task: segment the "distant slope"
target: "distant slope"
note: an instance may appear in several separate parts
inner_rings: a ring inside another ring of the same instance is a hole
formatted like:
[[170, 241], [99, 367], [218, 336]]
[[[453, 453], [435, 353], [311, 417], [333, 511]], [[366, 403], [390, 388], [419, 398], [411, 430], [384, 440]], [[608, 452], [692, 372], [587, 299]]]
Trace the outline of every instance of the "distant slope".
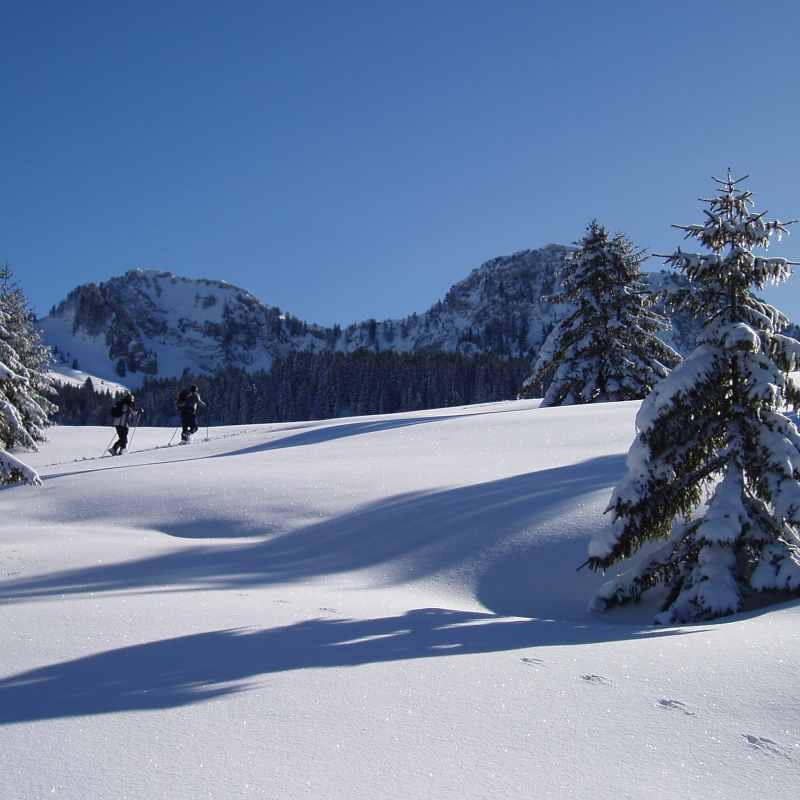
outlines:
[[[557, 291], [557, 274], [571, 248], [553, 243], [546, 247], [497, 258], [482, 264], [425, 312], [397, 320], [369, 320], [343, 329], [338, 325], [328, 328], [304, 322], [266, 305], [245, 290], [222, 281], [186, 279], [167, 272], [138, 269], [99, 285], [88, 283], [73, 290], [51, 315], [39, 321], [45, 343], [54, 348], [63, 363], [107, 381], [121, 381], [134, 387], [147, 375], [166, 377], [179, 376], [184, 369], [212, 374], [230, 366], [252, 371], [270, 366], [273, 360], [293, 350], [329, 349], [350, 352], [362, 347], [400, 352], [427, 350], [470, 353], [484, 352], [535, 357], [552, 326], [565, 310], [542, 299]], [[675, 329], [663, 337], [684, 354], [693, 348], [697, 330], [688, 320], [673, 319]], [[650, 273], [646, 279], [652, 284], [683, 279], [673, 273]]]
[[109, 392], [113, 394], [131, 390], [119, 381], [100, 379], [81, 370], [73, 369], [65, 363], [57, 363], [49, 370], [49, 374], [53, 381], [58, 384], [79, 387], [85, 385], [87, 380], [90, 380], [95, 391], [104, 393]]

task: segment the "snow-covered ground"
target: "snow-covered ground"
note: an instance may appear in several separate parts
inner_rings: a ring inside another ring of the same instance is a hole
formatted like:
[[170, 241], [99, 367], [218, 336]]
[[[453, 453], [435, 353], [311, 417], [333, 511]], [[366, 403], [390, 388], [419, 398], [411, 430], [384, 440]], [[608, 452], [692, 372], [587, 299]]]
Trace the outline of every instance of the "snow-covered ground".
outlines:
[[87, 379], [91, 379], [95, 391], [100, 392], [109, 392], [113, 394], [130, 391], [126, 386], [116, 381], [101, 378], [78, 369], [74, 369], [64, 364], [55, 364], [48, 370], [49, 378], [56, 383], [74, 386], [83, 386]]
[[378, 417], [233, 428], [201, 430], [192, 446], [167, 446], [172, 430], [140, 428], [123, 458], [99, 457], [112, 438], [111, 428], [56, 428], [39, 453], [20, 454], [43, 477], [44, 485], [0, 490], [0, 796], [6, 800], [41, 798], [167, 800], [207, 798], [593, 798], [796, 798], [800, 776], [800, 603], [794, 602], [710, 624], [664, 629], [649, 626], [652, 610], [639, 607], [596, 618], [586, 611], [591, 595], [605, 578], [580, 567], [614, 485], [622, 475], [638, 403], [547, 409], [527, 401]]

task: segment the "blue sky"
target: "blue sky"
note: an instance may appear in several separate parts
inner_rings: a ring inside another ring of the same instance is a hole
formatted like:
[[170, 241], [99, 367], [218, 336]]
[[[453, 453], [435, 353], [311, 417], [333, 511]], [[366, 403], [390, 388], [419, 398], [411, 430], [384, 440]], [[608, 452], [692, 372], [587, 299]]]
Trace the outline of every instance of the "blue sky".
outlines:
[[[402, 316], [424, 311], [485, 260], [528, 248], [575, 241], [593, 218], [653, 253], [670, 253], [685, 242], [673, 225], [702, 221], [701, 198], [714, 194], [713, 176], [748, 174], [757, 208], [780, 220], [800, 217], [798, 125], [800, 2], [647, 2], [472, 0], [362, 0], [55, 2], [0, 0], [0, 262], [8, 262], [40, 317], [81, 282], [102, 282], [139, 266], [228, 281], [302, 319], [327, 325]], [[800, 323], [800, 274], [766, 296]], [[794, 233], [769, 251], [800, 262], [800, 223]]]

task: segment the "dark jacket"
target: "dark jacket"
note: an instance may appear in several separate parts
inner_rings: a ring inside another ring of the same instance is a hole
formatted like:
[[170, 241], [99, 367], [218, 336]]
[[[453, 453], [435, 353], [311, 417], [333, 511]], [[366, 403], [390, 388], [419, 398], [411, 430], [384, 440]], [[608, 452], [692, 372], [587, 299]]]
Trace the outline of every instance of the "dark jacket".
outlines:
[[185, 410], [193, 412], [196, 411], [198, 405], [206, 406], [207, 404], [201, 400], [197, 392], [190, 392], [186, 397], [184, 401]]

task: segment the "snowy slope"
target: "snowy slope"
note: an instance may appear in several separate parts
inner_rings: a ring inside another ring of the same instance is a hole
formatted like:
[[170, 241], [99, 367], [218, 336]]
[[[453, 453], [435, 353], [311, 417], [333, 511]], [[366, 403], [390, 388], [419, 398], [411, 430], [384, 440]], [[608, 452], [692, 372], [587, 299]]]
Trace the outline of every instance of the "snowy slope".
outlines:
[[651, 628], [642, 607], [597, 619], [585, 609], [602, 576], [577, 570], [624, 463], [638, 403], [538, 410], [534, 401], [312, 423], [213, 429], [190, 447], [166, 447], [172, 430], [139, 429], [127, 457], [99, 458], [111, 437], [110, 428], [55, 428], [51, 444], [25, 458], [44, 478], [44, 486], [0, 490], [0, 630], [3, 638], [0, 683], [0, 771], [3, 800], [133, 798], [459, 798], [795, 798], [800, 770], [800, 697], [793, 678], [800, 664], [800, 604], [794, 602], [716, 623], [673, 629]]
[[[74, 289], [52, 314], [39, 322], [45, 340], [68, 365], [76, 358], [80, 369], [105, 381], [121, 381], [133, 388], [141, 385], [144, 375], [179, 376], [186, 367], [196, 372], [215, 373], [227, 366], [252, 370], [269, 367], [275, 357], [285, 356], [290, 350], [333, 350], [352, 352], [359, 348], [408, 352], [425, 349], [469, 353], [483, 352], [535, 357], [555, 321], [567, 310], [543, 300], [558, 289], [557, 275], [570, 248], [555, 244], [494, 259], [475, 269], [426, 312], [395, 320], [369, 320], [343, 329], [305, 323], [257, 300], [249, 292], [221, 281], [193, 280], [147, 269], [134, 270], [100, 285], [88, 284]], [[689, 320], [675, 318], [676, 330], [664, 336], [682, 354], [692, 351], [697, 330]], [[680, 279], [671, 273], [648, 274], [649, 283]]]
[[95, 390], [99, 392], [109, 392], [113, 394], [126, 391], [131, 391], [129, 387], [125, 386], [117, 381], [103, 380], [83, 370], [75, 369], [64, 364], [55, 363], [48, 373], [51, 379], [55, 382], [62, 385], [82, 386], [86, 383], [87, 379], [91, 380]]

